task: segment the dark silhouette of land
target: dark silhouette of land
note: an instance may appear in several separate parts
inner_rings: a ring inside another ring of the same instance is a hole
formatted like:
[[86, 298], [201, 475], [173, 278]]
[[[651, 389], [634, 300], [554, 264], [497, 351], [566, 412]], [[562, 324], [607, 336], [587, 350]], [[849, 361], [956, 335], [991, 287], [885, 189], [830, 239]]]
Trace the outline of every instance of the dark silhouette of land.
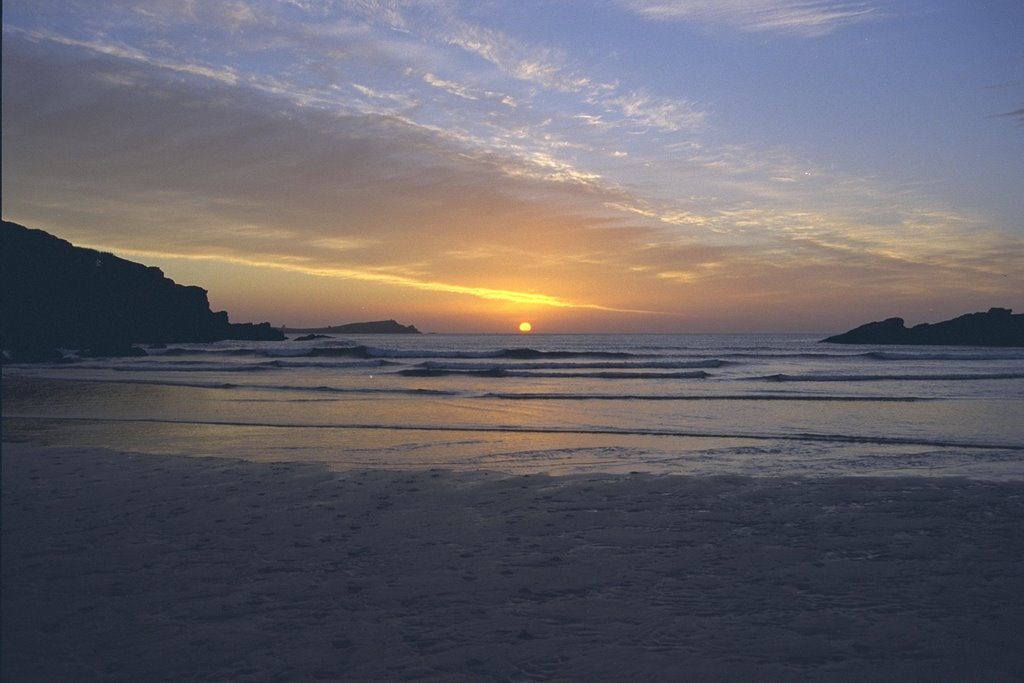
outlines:
[[402, 325], [391, 319], [383, 321], [359, 322], [320, 328], [287, 328], [285, 332], [292, 333], [333, 334], [422, 334], [414, 325]]
[[903, 319], [896, 317], [863, 325], [845, 333], [822, 340], [829, 343], [860, 344], [927, 345], [955, 345], [1001, 347], [1015, 347], [1024, 346], [1024, 314], [1013, 315], [1011, 309], [1001, 308], [992, 308], [985, 312], [979, 312], [963, 315], [953, 319], [933, 324], [923, 323], [910, 328], [906, 327]]
[[211, 312], [206, 290], [199, 287], [178, 285], [159, 269], [126, 260], [110, 254], [75, 246], [48, 233], [3, 220], [0, 236], [0, 343], [6, 358], [22, 362], [61, 358], [57, 348], [77, 349], [88, 355], [136, 355], [144, 352], [132, 345], [216, 341], [228, 339], [259, 340], [283, 340], [285, 335], [267, 323], [230, 323], [227, 312]]

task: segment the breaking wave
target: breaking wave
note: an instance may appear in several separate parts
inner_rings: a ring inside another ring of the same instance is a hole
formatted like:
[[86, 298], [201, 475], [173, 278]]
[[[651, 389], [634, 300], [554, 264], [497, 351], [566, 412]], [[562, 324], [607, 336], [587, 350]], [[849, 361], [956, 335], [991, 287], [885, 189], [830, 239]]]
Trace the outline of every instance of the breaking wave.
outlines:
[[1024, 379], [1024, 373], [1008, 372], [1010, 373], [976, 373], [926, 374], [873, 374], [797, 375], [782, 373], [764, 376], [758, 379], [774, 382], [852, 382], [905, 381], [968, 381]]

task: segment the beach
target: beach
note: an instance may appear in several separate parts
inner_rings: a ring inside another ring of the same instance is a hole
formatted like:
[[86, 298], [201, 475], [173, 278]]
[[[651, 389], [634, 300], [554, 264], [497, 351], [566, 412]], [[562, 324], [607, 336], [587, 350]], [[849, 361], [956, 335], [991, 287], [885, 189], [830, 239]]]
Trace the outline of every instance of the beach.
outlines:
[[1024, 207], [1023, 0], [983, 3], [862, 0], [637, 0], [498, 2], [439, 0], [0, 1], [3, 28], [0, 274], [0, 683], [917, 683], [1024, 683]]
[[3, 443], [3, 679], [14, 681], [305, 681], [934, 680], [1019, 681], [1024, 674], [1024, 483], [936, 477], [774, 477], [581, 474], [561, 477], [436, 469], [343, 470], [319, 464], [148, 454]]

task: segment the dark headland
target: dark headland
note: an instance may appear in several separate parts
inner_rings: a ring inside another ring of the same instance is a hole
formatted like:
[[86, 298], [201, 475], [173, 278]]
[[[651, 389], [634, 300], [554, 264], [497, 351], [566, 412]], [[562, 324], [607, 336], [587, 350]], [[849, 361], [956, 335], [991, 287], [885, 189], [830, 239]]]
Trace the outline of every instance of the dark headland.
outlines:
[[953, 345], [999, 347], [1024, 347], [1024, 314], [1012, 314], [1012, 309], [992, 308], [985, 312], [979, 312], [963, 315], [953, 319], [931, 324], [925, 323], [907, 328], [902, 318], [896, 317], [863, 325], [845, 333], [822, 340], [827, 343], [914, 345]]
[[0, 236], [0, 344], [6, 360], [30, 361], [60, 358], [59, 348], [77, 349], [89, 355], [135, 355], [142, 352], [132, 345], [219, 341], [229, 339], [277, 341], [285, 336], [268, 323], [230, 323], [227, 312], [211, 312], [206, 289], [180, 285], [166, 277], [160, 269], [125, 260], [111, 254], [75, 246], [48, 233], [3, 220]]

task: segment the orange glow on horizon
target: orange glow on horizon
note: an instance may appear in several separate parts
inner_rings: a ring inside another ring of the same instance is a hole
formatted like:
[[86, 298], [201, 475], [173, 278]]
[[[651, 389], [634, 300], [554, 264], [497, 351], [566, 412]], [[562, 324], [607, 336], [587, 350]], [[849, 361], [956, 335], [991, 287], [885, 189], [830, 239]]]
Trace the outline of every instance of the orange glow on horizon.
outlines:
[[221, 253], [195, 253], [111, 247], [103, 245], [87, 245], [92, 248], [117, 254], [122, 257], [164, 260], [168, 259], [227, 264], [342, 280], [358, 281], [395, 287], [416, 289], [435, 293], [471, 296], [482, 300], [534, 305], [567, 309], [587, 309], [607, 312], [657, 315], [665, 313], [640, 309], [620, 308], [593, 303], [573, 301], [557, 296], [532, 292], [455, 284], [418, 278], [414, 276], [363, 269], [309, 264], [309, 259], [302, 257], [272, 261]]
[[532, 331], [532, 324], [526, 321], [522, 321], [518, 326], [519, 331], [522, 333], [528, 333]]

